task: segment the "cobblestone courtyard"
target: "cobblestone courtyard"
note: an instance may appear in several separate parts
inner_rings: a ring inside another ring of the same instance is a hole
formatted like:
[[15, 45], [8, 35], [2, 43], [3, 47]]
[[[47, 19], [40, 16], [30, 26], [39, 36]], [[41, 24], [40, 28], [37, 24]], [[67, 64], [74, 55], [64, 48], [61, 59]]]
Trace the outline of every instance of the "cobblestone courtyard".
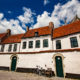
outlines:
[[24, 73], [12, 72], [4, 71], [0, 71], [0, 80], [80, 80], [78, 79], [67, 79], [54, 77], [49, 78], [47, 77], [41, 76], [35, 75], [37, 74], [28, 73]]

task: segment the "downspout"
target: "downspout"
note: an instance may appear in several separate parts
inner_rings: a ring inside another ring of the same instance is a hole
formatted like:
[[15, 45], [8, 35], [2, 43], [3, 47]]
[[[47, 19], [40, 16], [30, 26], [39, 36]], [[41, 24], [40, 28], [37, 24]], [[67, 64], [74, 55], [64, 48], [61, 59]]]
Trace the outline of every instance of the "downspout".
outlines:
[[52, 47], [52, 51], [54, 47], [53, 46], [53, 29], [52, 27], [51, 35]]
[[21, 41], [19, 47], [19, 53], [20, 51]]

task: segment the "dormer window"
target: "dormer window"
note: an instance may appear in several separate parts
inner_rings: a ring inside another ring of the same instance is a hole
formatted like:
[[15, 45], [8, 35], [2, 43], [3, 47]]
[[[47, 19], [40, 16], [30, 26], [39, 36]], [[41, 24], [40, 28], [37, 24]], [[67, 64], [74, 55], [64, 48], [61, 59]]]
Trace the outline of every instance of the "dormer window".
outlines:
[[35, 37], [38, 37], [39, 36], [37, 31], [36, 33], [35, 31]]

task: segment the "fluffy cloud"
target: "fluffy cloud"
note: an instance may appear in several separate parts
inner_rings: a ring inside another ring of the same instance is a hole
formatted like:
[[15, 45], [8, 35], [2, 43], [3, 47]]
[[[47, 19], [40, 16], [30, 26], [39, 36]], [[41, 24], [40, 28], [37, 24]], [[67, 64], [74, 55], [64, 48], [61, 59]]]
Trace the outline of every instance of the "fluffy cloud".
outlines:
[[49, 2], [49, 0], [44, 0], [44, 5], [47, 5]]
[[52, 14], [53, 18], [55, 16], [57, 16], [59, 20], [63, 20], [66, 19], [67, 21], [68, 22], [69, 22], [73, 19], [76, 14], [79, 16], [80, 14], [78, 9], [80, 9], [80, 4], [78, 0], [73, 0], [71, 1], [70, 1], [67, 3], [63, 5], [60, 4], [56, 5], [54, 10]]
[[55, 23], [54, 25], [56, 26], [60, 25], [60, 23], [58, 19], [58, 17], [57, 19], [54, 15], [54, 19], [52, 16], [49, 15], [51, 14], [46, 11], [43, 11], [45, 12], [41, 15], [38, 15], [37, 18], [37, 23], [32, 27], [35, 28], [41, 27], [49, 25], [50, 20], [51, 21]]
[[25, 27], [25, 24], [31, 23], [30, 24], [34, 23], [33, 15], [34, 15], [36, 14], [32, 12], [31, 9], [30, 9], [23, 7], [24, 13], [23, 15], [18, 16], [18, 18], [22, 24], [22, 27]]
[[[22, 27], [26, 28], [26, 24], [33, 23], [34, 22], [33, 17], [34, 14], [36, 14], [32, 12], [31, 9], [25, 8], [24, 6], [23, 11], [24, 9], [24, 14], [17, 17], [17, 19], [13, 19], [7, 20], [8, 19], [4, 18], [4, 14], [2, 13], [0, 13], [0, 33], [4, 32], [8, 29], [11, 29], [12, 33], [13, 34], [24, 33], [26, 31], [22, 29], [24, 28]], [[20, 25], [21, 22], [22, 25]], [[10, 11], [9, 12], [10, 14]]]
[[77, 0], [70, 0], [72, 1], [68, 1], [66, 4], [62, 5], [59, 3], [57, 5], [56, 4], [52, 13], [48, 13], [47, 11], [44, 11], [43, 14], [37, 16], [37, 23], [32, 27], [34, 28], [38, 28], [39, 27], [48, 25], [51, 20], [54, 24], [56, 26], [54, 27], [59, 27], [62, 23], [60, 22], [63, 22], [64, 23], [66, 19], [67, 24], [68, 23], [73, 19], [76, 14], [77, 14], [79, 18], [80, 16], [80, 2]]
[[7, 19], [4, 19], [0, 21], [0, 33], [5, 32], [6, 32], [7, 29], [11, 29], [11, 32], [14, 34], [20, 33], [24, 33], [25, 32], [19, 24], [19, 22], [20, 21], [16, 20], [11, 19], [9, 22]]

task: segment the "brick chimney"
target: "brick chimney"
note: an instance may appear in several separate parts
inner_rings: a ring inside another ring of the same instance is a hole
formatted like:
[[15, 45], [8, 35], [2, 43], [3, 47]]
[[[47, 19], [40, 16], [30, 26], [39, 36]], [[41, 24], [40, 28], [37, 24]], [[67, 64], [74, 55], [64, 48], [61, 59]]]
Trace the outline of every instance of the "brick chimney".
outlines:
[[7, 33], [9, 37], [11, 34], [11, 30], [9, 29], [7, 29]]
[[53, 41], [53, 34], [54, 26], [53, 22], [49, 22], [49, 27], [51, 31], [51, 38]]
[[29, 27], [27, 25], [26, 30], [26, 32], [29, 31]]
[[54, 25], [53, 22], [49, 22], [49, 28], [54, 29]]

